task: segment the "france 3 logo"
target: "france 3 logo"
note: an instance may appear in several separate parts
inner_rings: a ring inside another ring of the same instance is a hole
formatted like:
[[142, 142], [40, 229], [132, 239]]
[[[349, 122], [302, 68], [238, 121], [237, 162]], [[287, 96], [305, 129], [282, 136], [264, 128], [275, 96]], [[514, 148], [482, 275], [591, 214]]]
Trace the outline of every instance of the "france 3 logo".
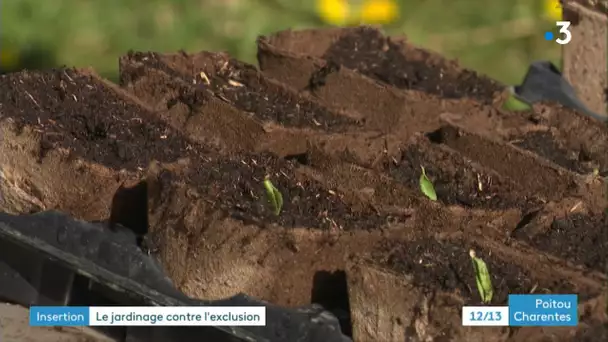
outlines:
[[559, 29], [558, 33], [561, 35], [556, 38], [553, 32], [549, 31], [545, 32], [545, 38], [548, 42], [554, 40], [557, 44], [563, 45], [568, 44], [572, 38], [572, 34], [570, 30], [571, 22], [569, 21], [556, 21], [556, 25]]
[[564, 15], [563, 0], [544, 0], [544, 13], [546, 18], [551, 20], [555, 20], [555, 24], [558, 29], [557, 38], [553, 30], [545, 32], [544, 36], [546, 41], [553, 41], [561, 45], [568, 44], [572, 38], [572, 34], [570, 30], [571, 25], [571, 21], [565, 21], [563, 17]]

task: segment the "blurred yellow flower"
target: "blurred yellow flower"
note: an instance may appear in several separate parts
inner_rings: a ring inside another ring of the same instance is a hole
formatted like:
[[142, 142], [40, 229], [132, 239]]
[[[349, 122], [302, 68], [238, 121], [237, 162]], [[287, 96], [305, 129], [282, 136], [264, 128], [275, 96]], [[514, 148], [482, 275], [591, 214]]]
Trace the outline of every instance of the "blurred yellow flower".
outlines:
[[399, 12], [396, 0], [350, 0], [316, 0], [316, 10], [321, 19], [327, 23], [340, 26], [345, 25], [372, 24], [386, 24], [392, 22], [399, 17]]
[[548, 18], [552, 20], [558, 21], [562, 20], [562, 9], [561, 2], [558, 0], [544, 0], [544, 15]]
[[385, 24], [390, 23], [397, 19], [399, 14], [398, 8], [397, 4], [395, 0], [368, 0], [363, 3], [360, 16], [362, 23], [369, 24]]
[[316, 0], [316, 4], [317, 12], [321, 19], [327, 23], [335, 25], [344, 25], [349, 21], [351, 12], [350, 10], [350, 6], [347, 0]]

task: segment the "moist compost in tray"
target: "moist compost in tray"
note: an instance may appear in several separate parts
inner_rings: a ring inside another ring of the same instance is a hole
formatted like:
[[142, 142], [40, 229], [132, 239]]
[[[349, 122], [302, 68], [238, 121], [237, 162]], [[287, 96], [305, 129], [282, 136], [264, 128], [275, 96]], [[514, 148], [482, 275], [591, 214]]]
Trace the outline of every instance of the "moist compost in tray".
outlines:
[[456, 241], [429, 239], [422, 239], [404, 243], [383, 243], [382, 250], [391, 251], [380, 260], [389, 267], [399, 272], [413, 277], [413, 281], [421, 286], [446, 291], [457, 291], [473, 305], [481, 303], [475, 281], [475, 275], [471, 260], [468, 252], [470, 248], [475, 250], [477, 257], [481, 258], [488, 266], [494, 290], [492, 304], [498, 305], [506, 303], [509, 294], [528, 293], [536, 286], [554, 293], [573, 293], [572, 285], [565, 281], [557, 281], [553, 283], [537, 279], [527, 271], [507, 260], [503, 260], [490, 253], [473, 245], [467, 245], [465, 241]]
[[29, 126], [41, 134], [41, 152], [58, 147], [66, 148], [76, 155], [110, 167], [127, 168], [146, 167], [149, 161], [154, 158], [163, 161], [173, 161], [186, 153], [189, 144], [179, 133], [170, 129], [139, 106], [123, 98], [113, 89], [95, 76], [71, 69], [60, 69], [47, 72], [23, 72], [0, 76], [0, 101], [2, 105], [3, 119], [12, 118], [18, 127]]
[[471, 70], [462, 70], [462, 72], [455, 72], [454, 68], [455, 62], [448, 65], [434, 64], [430, 53], [423, 50], [404, 49], [402, 45], [384, 36], [380, 31], [370, 28], [361, 28], [345, 34], [326, 51], [323, 58], [356, 70], [368, 76], [375, 78], [398, 88], [419, 90], [449, 98], [456, 98], [471, 97], [481, 101], [490, 101], [494, 96], [496, 92], [501, 92], [504, 87], [491, 79], [481, 76]]
[[[340, 131], [353, 126], [360, 126], [361, 122], [349, 117], [331, 112], [319, 104], [304, 98], [280, 84], [267, 79], [253, 66], [235, 60], [220, 54], [202, 52], [195, 55], [160, 55], [153, 53], [133, 53], [127, 56], [137, 62], [141, 62], [148, 66], [159, 69], [167, 73], [181, 78], [200, 87], [208, 88], [217, 96], [241, 110], [263, 121], [270, 121], [279, 123], [287, 127], [322, 129], [328, 131]], [[169, 59], [172, 64], [165, 63]], [[192, 74], [186, 74], [186, 69]]]
[[570, 153], [559, 145], [554, 136], [549, 131], [538, 131], [528, 133], [521, 137], [513, 137], [514, 141], [512, 141], [513, 144], [519, 147], [533, 152], [571, 171], [583, 174], [592, 172], [592, 170], [583, 166], [581, 162], [585, 162], [585, 156], [581, 152], [575, 153]]
[[601, 272], [608, 272], [608, 222], [605, 215], [588, 216], [579, 213], [560, 218], [554, 219], [548, 230], [539, 234], [529, 236], [525, 234], [525, 229], [515, 235], [518, 238], [528, 242], [538, 249], [558, 256], [563, 259], [576, 264], [583, 265], [588, 268]]
[[418, 140], [417, 142], [404, 147], [398, 160], [389, 161], [385, 163], [385, 168], [392, 177], [408, 185], [413, 189], [418, 189], [422, 166], [433, 184], [439, 201], [447, 204], [478, 208], [499, 209], [519, 208], [525, 211], [531, 207], [537, 206], [540, 202], [533, 198], [528, 198], [514, 182], [507, 178], [503, 178], [487, 169], [473, 166], [459, 154], [445, 151], [425, 140]]
[[[336, 130], [342, 130], [346, 127], [361, 125], [356, 120], [333, 113], [319, 105], [306, 100], [294, 93], [286, 91], [279, 91], [278, 87], [272, 88], [265, 84], [260, 73], [251, 66], [232, 60], [216, 74], [217, 78], [212, 83], [214, 92], [223, 96], [240, 109], [252, 113], [264, 120], [272, 120], [286, 126], [319, 128], [329, 131]], [[242, 86], [236, 85], [232, 82], [236, 82]]]
[[[334, 230], [373, 229], [382, 228], [387, 222], [388, 216], [373, 211], [371, 207], [366, 211], [355, 211], [344, 202], [340, 193], [323, 187], [319, 184], [296, 174], [294, 162], [282, 160], [267, 154], [245, 155], [240, 157], [222, 158], [203, 157], [187, 170], [187, 176], [182, 181], [193, 186], [215, 207], [229, 212], [232, 216], [248, 222], [260, 224], [275, 223], [285, 227], [303, 227]], [[281, 193], [283, 198], [283, 206], [279, 216], [273, 213], [274, 208], [269, 202], [263, 183], [266, 176]]]
[[463, 156], [492, 169], [502, 176], [510, 179], [518, 184], [522, 190], [530, 196], [542, 196], [549, 200], [560, 200], [566, 195], [575, 193], [579, 185], [574, 175], [549, 165], [544, 161], [521, 151], [506, 143], [491, 140], [485, 137], [467, 132], [459, 126], [446, 125], [438, 130], [428, 134], [429, 139], [435, 143], [447, 146], [462, 154]]

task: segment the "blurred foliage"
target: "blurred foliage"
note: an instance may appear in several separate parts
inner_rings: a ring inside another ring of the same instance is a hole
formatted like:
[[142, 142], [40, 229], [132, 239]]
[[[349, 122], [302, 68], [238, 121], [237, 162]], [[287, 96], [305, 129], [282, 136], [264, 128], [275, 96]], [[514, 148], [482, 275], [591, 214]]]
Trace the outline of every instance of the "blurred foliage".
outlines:
[[4, 71], [22, 68], [43, 68], [62, 65], [83, 67], [92, 65], [104, 76], [115, 79], [117, 68], [117, 58], [129, 50], [170, 52], [182, 49], [189, 51], [207, 50], [226, 51], [243, 60], [255, 63], [256, 37], [289, 28], [296, 29], [363, 22], [382, 23], [389, 34], [406, 35], [413, 43], [436, 50], [452, 58], [458, 58], [462, 64], [488, 74], [504, 82], [517, 83], [521, 80], [530, 62], [539, 59], [549, 59], [557, 63], [559, 56], [559, 45], [544, 40], [544, 31], [554, 29], [555, 13], [549, 11], [552, 5], [546, 0], [338, 0], [144, 0], [2, 0], [1, 23], [1, 60]]

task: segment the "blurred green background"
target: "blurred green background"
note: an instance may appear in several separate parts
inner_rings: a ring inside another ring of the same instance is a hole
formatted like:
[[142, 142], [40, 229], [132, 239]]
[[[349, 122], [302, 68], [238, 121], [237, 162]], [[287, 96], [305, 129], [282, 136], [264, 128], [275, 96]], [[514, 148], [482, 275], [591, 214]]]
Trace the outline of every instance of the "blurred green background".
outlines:
[[[103, 76], [116, 80], [117, 58], [131, 49], [136, 50], [169, 52], [181, 49], [192, 52], [200, 50], [224, 50], [243, 60], [255, 63], [255, 41], [257, 36], [288, 28], [305, 28], [328, 26], [316, 15], [314, 0], [61, 0], [1, 0], [1, 47], [5, 60], [12, 58], [17, 62], [11, 68], [42, 68], [65, 65], [82, 67], [93, 66]], [[459, 59], [463, 65], [488, 74], [508, 84], [520, 83], [531, 60], [548, 59], [558, 63], [560, 51], [559, 45], [544, 40], [544, 31], [554, 29], [554, 22], [543, 18], [544, 1], [537, 0], [399, 0], [400, 20], [386, 27], [387, 32], [397, 35], [407, 35], [413, 43], [441, 52], [450, 57]]]

